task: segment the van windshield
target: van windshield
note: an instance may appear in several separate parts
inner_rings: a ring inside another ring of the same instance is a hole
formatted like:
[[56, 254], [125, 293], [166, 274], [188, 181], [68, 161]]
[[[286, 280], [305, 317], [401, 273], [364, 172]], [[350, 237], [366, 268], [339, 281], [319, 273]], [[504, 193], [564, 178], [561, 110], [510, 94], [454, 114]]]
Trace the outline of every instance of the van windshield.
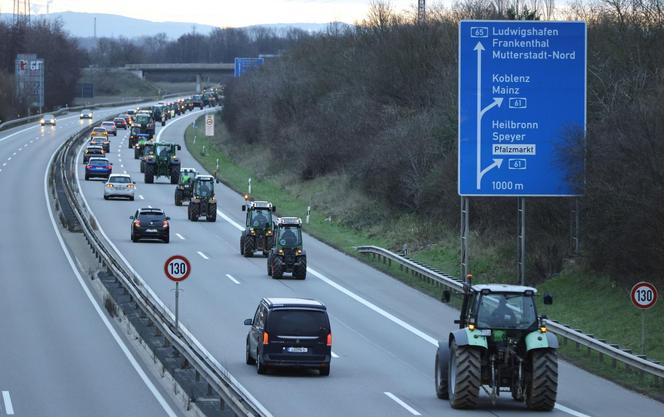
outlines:
[[317, 336], [329, 333], [329, 328], [327, 316], [324, 312], [308, 310], [276, 310], [271, 313], [269, 317], [269, 322], [267, 323], [268, 331], [276, 335], [293, 336]]

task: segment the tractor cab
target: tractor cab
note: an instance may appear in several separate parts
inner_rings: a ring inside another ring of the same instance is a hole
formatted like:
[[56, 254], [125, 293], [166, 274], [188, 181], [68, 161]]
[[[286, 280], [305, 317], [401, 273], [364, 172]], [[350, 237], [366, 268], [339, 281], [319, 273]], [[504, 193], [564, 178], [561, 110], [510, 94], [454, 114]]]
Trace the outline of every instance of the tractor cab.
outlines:
[[276, 206], [269, 202], [265, 201], [249, 201], [242, 206], [242, 211], [246, 212], [245, 230], [243, 232], [240, 239], [240, 253], [244, 256], [248, 257], [252, 256], [256, 250], [260, 250], [266, 257], [268, 252], [273, 245], [273, 217], [272, 213], [276, 210]]
[[205, 216], [207, 222], [215, 222], [217, 213], [217, 202], [214, 189], [215, 179], [212, 175], [197, 175], [194, 180], [193, 183], [192, 195], [188, 207], [188, 219], [192, 221], [197, 221], [201, 216]]
[[307, 261], [306, 253], [303, 249], [302, 233], [301, 230], [302, 226], [302, 222], [300, 218], [296, 217], [285, 217], [278, 218], [275, 224], [275, 232], [274, 243], [268, 255], [268, 274], [274, 278], [281, 278], [284, 273], [292, 273], [292, 276], [297, 279], [306, 279]]
[[194, 180], [197, 175], [197, 171], [193, 168], [181, 168], [180, 173], [179, 181], [177, 186], [175, 189], [175, 205], [180, 206], [186, 201], [190, 201], [192, 197], [193, 193], [193, 188]]

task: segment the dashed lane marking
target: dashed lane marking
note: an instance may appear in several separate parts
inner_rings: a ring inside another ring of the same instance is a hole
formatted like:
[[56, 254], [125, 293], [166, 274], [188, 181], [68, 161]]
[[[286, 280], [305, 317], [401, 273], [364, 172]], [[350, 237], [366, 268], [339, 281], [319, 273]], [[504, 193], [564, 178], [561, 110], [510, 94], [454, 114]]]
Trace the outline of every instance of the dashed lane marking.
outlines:
[[238, 285], [240, 285], [240, 282], [237, 280], [231, 275], [230, 274], [226, 274], [226, 277], [233, 282]]

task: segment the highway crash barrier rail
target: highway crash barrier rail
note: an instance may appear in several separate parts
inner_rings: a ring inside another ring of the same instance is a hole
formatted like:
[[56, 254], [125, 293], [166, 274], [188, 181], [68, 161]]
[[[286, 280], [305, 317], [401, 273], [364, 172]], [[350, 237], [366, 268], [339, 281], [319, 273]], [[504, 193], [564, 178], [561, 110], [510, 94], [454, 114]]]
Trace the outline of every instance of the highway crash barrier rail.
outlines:
[[[82, 232], [96, 257], [119, 281], [126, 291], [130, 298], [153, 323], [157, 331], [178, 354], [182, 356], [187, 367], [194, 367], [197, 381], [201, 377], [208, 385], [208, 393], [214, 391], [221, 400], [221, 406], [230, 408], [237, 416], [268, 416], [269, 414], [233, 377], [227, 370], [212, 357], [187, 333], [176, 330], [172, 315], [155, 295], [146, 287], [142, 281], [111, 247], [109, 243], [98, 230], [96, 219], [88, 210], [82, 199], [80, 190], [75, 175], [78, 145], [84, 142], [97, 122], [75, 135], [70, 137], [57, 152], [51, 170], [51, 178], [56, 198], [62, 193], [56, 189], [62, 186], [66, 201], [57, 200], [60, 206], [69, 205]], [[67, 216], [63, 206], [61, 216]], [[63, 222], [69, 227], [73, 221]]]
[[[644, 355], [634, 355], [632, 351], [596, 338], [592, 335], [583, 333], [582, 331], [563, 324], [551, 319], [547, 319], [546, 323], [549, 330], [566, 340], [575, 342], [577, 350], [582, 346], [588, 349], [588, 353], [596, 351], [601, 362], [604, 356], [611, 358], [614, 369], [619, 361], [643, 374], [651, 374], [657, 383], [664, 384], [664, 366], [659, 362], [648, 358]], [[389, 265], [396, 264], [403, 270], [407, 270], [413, 275], [430, 283], [459, 292], [463, 291], [463, 285], [462, 280], [443, 273], [406, 257], [377, 246], [359, 246], [354, 248], [360, 253], [370, 255], [375, 259]]]

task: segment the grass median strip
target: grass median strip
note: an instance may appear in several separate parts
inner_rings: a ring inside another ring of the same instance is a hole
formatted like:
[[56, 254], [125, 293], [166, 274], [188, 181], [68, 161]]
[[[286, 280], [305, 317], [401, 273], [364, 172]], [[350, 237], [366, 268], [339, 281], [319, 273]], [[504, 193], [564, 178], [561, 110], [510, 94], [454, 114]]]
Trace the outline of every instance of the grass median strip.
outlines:
[[[334, 181], [322, 179], [309, 181], [305, 184], [266, 175], [259, 176], [246, 164], [234, 161], [223, 144], [228, 135], [217, 115], [216, 136], [211, 138], [205, 137], [201, 118], [185, 132], [185, 143], [190, 153], [210, 172], [214, 172], [218, 159], [220, 168], [220, 180], [237, 192], [247, 192], [248, 178], [252, 179], [252, 195], [257, 199], [269, 200], [277, 206], [279, 214], [306, 218], [308, 206], [318, 199], [324, 201], [329, 210], [313, 207], [308, 224], [304, 224], [305, 231], [336, 248], [364, 261], [432, 297], [439, 298], [442, 288], [436, 284], [425, 281], [394, 264], [390, 265], [359, 254], [354, 250], [354, 246], [373, 245], [394, 250], [400, 246], [401, 230], [408, 230], [411, 235], [421, 233], [422, 224], [406, 216], [394, 218], [385, 213], [377, 212], [391, 224], [380, 230], [372, 226], [365, 228], [354, 228], [337, 221], [340, 210], [336, 205], [346, 208], [348, 203], [336, 194]], [[660, 303], [650, 310], [640, 313], [630, 304], [628, 291], [619, 286], [608, 277], [591, 276], [571, 261], [560, 274], [537, 285], [539, 293], [553, 293], [555, 301], [551, 307], [540, 304], [540, 312], [601, 339], [605, 339], [640, 353], [641, 313], [646, 315], [646, 355], [664, 362], [664, 303]], [[660, 400], [664, 400], [661, 381], [656, 381], [637, 372], [626, 371], [622, 364], [615, 364], [608, 358], [599, 359], [596, 353], [588, 354], [583, 348], [577, 349], [573, 342], [561, 346], [560, 355], [577, 365]], [[455, 232], [450, 231], [427, 245], [409, 252], [409, 257], [434, 268], [454, 275], [458, 275], [459, 243]], [[479, 281], [490, 271], [505, 264], [504, 247], [489, 241], [483, 248], [482, 254], [473, 258], [473, 269]], [[509, 274], [503, 274], [497, 281], [510, 282]], [[460, 306], [458, 297], [453, 297], [451, 305]], [[347, 199], [361, 198], [352, 193]], [[326, 198], [326, 189], [332, 196]]]

